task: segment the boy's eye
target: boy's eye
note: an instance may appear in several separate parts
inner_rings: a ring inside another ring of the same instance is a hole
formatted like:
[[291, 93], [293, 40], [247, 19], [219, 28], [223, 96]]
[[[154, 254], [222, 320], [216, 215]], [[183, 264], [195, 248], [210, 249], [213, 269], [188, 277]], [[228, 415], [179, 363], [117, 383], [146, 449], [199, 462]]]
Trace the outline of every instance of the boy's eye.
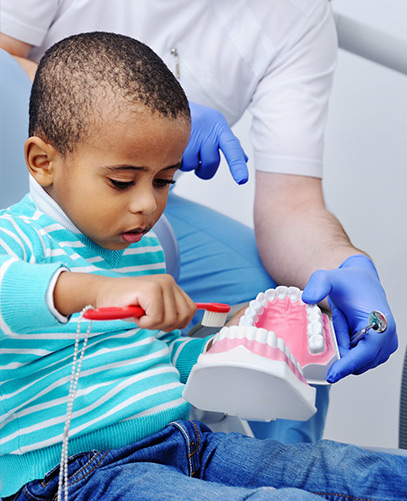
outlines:
[[173, 184], [175, 184], [175, 180], [161, 179], [155, 179], [154, 181], [155, 185], [159, 188], [163, 188]]
[[[111, 184], [113, 188], [120, 190], [125, 190], [129, 188], [135, 184], [135, 181], [121, 181], [113, 179], [109, 179], [109, 183]], [[167, 187], [167, 186], [175, 183], [175, 180], [161, 179], [155, 179], [154, 181], [154, 185], [158, 188], [163, 188]]]
[[134, 185], [134, 181], [120, 181], [112, 179], [109, 179], [109, 181], [113, 187], [120, 190], [124, 190]]

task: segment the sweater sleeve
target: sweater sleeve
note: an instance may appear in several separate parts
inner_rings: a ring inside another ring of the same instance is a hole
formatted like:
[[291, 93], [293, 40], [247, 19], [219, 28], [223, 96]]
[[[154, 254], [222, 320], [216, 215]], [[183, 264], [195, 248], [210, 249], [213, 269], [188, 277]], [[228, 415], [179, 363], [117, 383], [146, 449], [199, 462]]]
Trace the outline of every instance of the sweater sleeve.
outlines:
[[59, 321], [52, 312], [47, 303], [47, 293], [57, 270], [67, 267], [58, 262], [46, 262], [46, 246], [42, 236], [27, 225], [3, 212], [1, 216], [0, 235], [0, 332], [0, 336], [6, 336], [17, 333], [28, 332], [39, 325], [46, 327], [59, 324]]
[[181, 332], [177, 330], [169, 333], [161, 332], [157, 337], [168, 345], [170, 352], [171, 363], [176, 367], [180, 375], [180, 379], [182, 383], [186, 383], [193, 365], [196, 363], [200, 354], [206, 351], [206, 348], [213, 335], [203, 338], [195, 338], [183, 336], [179, 333]]
[[5, 335], [20, 332], [28, 332], [35, 325], [51, 326], [59, 323], [47, 305], [46, 297], [50, 282], [58, 269], [63, 266], [59, 263], [35, 264], [25, 262], [19, 259], [2, 255], [0, 259], [0, 315], [1, 329]]

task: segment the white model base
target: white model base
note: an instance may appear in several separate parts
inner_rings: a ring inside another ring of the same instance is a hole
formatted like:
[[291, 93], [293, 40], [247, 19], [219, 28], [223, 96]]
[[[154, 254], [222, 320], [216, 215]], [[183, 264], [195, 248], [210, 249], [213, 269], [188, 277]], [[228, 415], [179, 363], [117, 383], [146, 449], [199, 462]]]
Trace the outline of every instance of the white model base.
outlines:
[[199, 409], [210, 411], [219, 412], [253, 421], [269, 421], [279, 418], [306, 421], [316, 412], [315, 402], [316, 390], [296, 377], [285, 362], [272, 360], [253, 353], [243, 346], [239, 346], [227, 352], [217, 353], [205, 353], [200, 355], [189, 376], [183, 395], [186, 400]]

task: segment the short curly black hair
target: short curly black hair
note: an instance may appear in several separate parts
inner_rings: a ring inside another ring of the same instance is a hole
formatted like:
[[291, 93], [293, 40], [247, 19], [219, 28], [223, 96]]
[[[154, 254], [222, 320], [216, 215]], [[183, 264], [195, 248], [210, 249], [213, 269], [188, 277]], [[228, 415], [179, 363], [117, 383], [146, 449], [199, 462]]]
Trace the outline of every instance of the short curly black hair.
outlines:
[[94, 132], [93, 126], [104, 112], [114, 110], [111, 119], [123, 112], [137, 112], [144, 107], [153, 113], [173, 119], [184, 118], [190, 125], [190, 113], [187, 98], [179, 82], [158, 55], [146, 45], [132, 38], [118, 34], [103, 32], [89, 32], [65, 38], [48, 49], [41, 60], [37, 69], [31, 92], [29, 112], [29, 136], [35, 135], [51, 142], [56, 149], [64, 156], [75, 151], [76, 146]]

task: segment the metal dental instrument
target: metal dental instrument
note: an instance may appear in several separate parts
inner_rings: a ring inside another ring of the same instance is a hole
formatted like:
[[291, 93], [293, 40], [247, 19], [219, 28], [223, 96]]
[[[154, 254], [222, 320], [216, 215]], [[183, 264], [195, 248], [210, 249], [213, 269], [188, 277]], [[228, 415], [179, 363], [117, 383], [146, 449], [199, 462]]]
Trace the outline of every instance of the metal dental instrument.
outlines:
[[379, 333], [383, 332], [387, 329], [388, 323], [384, 314], [379, 311], [372, 311], [369, 315], [369, 325], [352, 335], [350, 339], [350, 344], [352, 348], [356, 346], [361, 339], [363, 339], [369, 330], [372, 329]]

